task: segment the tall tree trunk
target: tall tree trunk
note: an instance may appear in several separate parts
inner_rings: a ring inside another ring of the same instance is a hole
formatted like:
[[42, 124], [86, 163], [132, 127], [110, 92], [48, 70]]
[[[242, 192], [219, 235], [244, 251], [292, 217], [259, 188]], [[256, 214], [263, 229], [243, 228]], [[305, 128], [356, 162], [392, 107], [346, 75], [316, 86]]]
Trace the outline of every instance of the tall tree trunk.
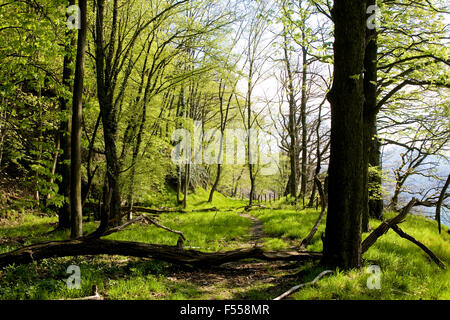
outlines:
[[[318, 177], [320, 173], [321, 168], [322, 156], [320, 148], [320, 143], [321, 141], [320, 136], [321, 116], [323, 103], [322, 102], [319, 106], [318, 111], [318, 119], [316, 129], [316, 134], [317, 138], [316, 145], [316, 154], [317, 152], [316, 161], [316, 165], [314, 177]], [[312, 207], [314, 206], [314, 202], [316, 189], [316, 183], [314, 183], [310, 198], [308, 205], [308, 207]]]
[[252, 125], [252, 120], [251, 116], [252, 114], [252, 110], [251, 106], [252, 106], [251, 100], [253, 84], [253, 61], [251, 61], [249, 71], [249, 77], [247, 81], [247, 95], [246, 99], [247, 111], [247, 128], [248, 132], [247, 137], [247, 152], [249, 173], [250, 183], [249, 206], [253, 204], [255, 193], [255, 173], [253, 168], [254, 162], [251, 145], [257, 143], [251, 140], [252, 135], [251, 133]]
[[[306, 114], [307, 96], [306, 92], [307, 70], [307, 48], [302, 44], [302, 85], [301, 94], [300, 117], [302, 129], [302, 146], [301, 169], [301, 174], [300, 197], [301, 197], [303, 206], [305, 206], [305, 201], [307, 181], [307, 133]], [[303, 28], [302, 33], [302, 37], [303, 43], [305, 40], [305, 32]]]
[[127, 200], [129, 208], [128, 220], [131, 220], [131, 213], [133, 205], [134, 197], [134, 185], [135, 181], [136, 169], [137, 160], [142, 142], [142, 138], [146, 121], [146, 115], [147, 111], [146, 104], [147, 99], [144, 99], [143, 107], [141, 117], [140, 124], [137, 136], [135, 145], [133, 150], [130, 175], [129, 180], [130, 185], [129, 186], [129, 191]]
[[72, 117], [71, 150], [71, 181], [70, 186], [71, 222], [71, 238], [77, 238], [82, 236], [82, 207], [81, 184], [81, 133], [82, 111], [82, 102], [84, 79], [85, 51], [86, 46], [87, 24], [87, 0], [79, 0], [80, 14], [80, 28], [78, 32], [76, 66], [75, 73], [73, 94]]
[[112, 14], [113, 16], [110, 35], [110, 41], [108, 44], [108, 51], [106, 51], [104, 41], [104, 30], [105, 0], [97, 0], [96, 28], [95, 51], [97, 79], [97, 94], [101, 112], [104, 137], [107, 171], [106, 173], [108, 185], [104, 194], [104, 210], [102, 210], [101, 223], [96, 233], [101, 233], [107, 228], [111, 221], [114, 224], [120, 224], [120, 211], [121, 199], [119, 181], [120, 168], [117, 153], [116, 139], [117, 129], [117, 121], [116, 117], [117, 113], [113, 100], [115, 84], [112, 77], [113, 69], [113, 55], [117, 33], [118, 1], [114, 0]]
[[[60, 192], [64, 197], [64, 201], [62, 206], [58, 212], [58, 229], [70, 229], [70, 219], [71, 215], [70, 210], [70, 171], [71, 149], [71, 140], [70, 136], [71, 130], [71, 121], [70, 110], [67, 99], [62, 96], [60, 99], [60, 109], [62, 113], [67, 113], [67, 118], [61, 121], [59, 129], [60, 137], [60, 146], [63, 154], [59, 157], [59, 165], [57, 169], [62, 178], [59, 187]], [[63, 63], [63, 71], [62, 82], [65, 87], [71, 91], [72, 91], [72, 86], [70, 82], [70, 79], [72, 75], [71, 65], [73, 64], [73, 57], [71, 53], [72, 49], [71, 48], [75, 46], [75, 38], [72, 30], [68, 30], [65, 35], [70, 38], [70, 43], [65, 46], [65, 53]], [[70, 0], [68, 4], [73, 5], [75, 4], [75, 0]]]
[[[378, 49], [377, 44], [377, 34], [375, 28], [366, 28], [365, 37], [366, 45], [364, 61], [364, 93], [365, 99], [363, 116], [364, 126], [364, 150], [363, 154], [364, 170], [362, 183], [363, 187], [363, 197], [362, 232], [369, 232], [369, 191], [368, 176], [369, 160], [373, 143], [374, 134], [376, 131], [377, 99], [377, 53]], [[368, 0], [367, 5], [368, 7], [376, 4], [376, 0]]]
[[328, 211], [324, 244], [324, 252], [323, 263], [327, 265], [336, 266], [346, 269], [361, 266], [361, 218], [363, 207], [363, 197], [362, 184], [364, 172], [363, 157], [363, 110], [364, 98], [363, 77], [365, 42], [366, 14], [366, 1], [342, 0], [335, 0], [332, 12], [335, 25], [334, 60], [334, 69], [333, 86], [328, 96], [331, 106], [331, 146], [329, 170], [328, 201]]
[[293, 81], [293, 77], [289, 58], [288, 49], [288, 45], [287, 32], [288, 31], [284, 30], [284, 41], [283, 45], [284, 55], [284, 60], [288, 78], [288, 83], [287, 92], [289, 107], [289, 111], [288, 128], [290, 141], [289, 148], [290, 174], [286, 191], [286, 197], [289, 193], [294, 199], [294, 202], [297, 203], [297, 191], [298, 187], [297, 184], [298, 180], [297, 176], [298, 166], [297, 137], [296, 108]]

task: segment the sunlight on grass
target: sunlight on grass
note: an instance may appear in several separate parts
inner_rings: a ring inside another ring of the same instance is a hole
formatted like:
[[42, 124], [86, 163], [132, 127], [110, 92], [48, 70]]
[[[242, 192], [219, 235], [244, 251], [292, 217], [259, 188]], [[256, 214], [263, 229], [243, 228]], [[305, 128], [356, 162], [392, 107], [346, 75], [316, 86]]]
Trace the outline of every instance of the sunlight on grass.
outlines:
[[[208, 285], [208, 289], [181, 279], [172, 280], [170, 276], [170, 264], [154, 260], [99, 255], [94, 257], [73, 257], [49, 259], [27, 265], [7, 267], [0, 271], [0, 299], [49, 299], [74, 298], [92, 295], [92, 285], [97, 285], [100, 293], [107, 299], [208, 299], [212, 297], [219, 299], [237, 298], [242, 299], [271, 299], [278, 290], [268, 283], [257, 281], [250, 286], [232, 288], [221, 285]], [[440, 270], [420, 248], [389, 230], [363, 255], [364, 265], [360, 270], [338, 271], [325, 277], [314, 286], [306, 287], [290, 296], [295, 299], [450, 299], [450, 270]], [[186, 237], [185, 247], [209, 252], [232, 249], [250, 245], [252, 221], [233, 212], [213, 212], [172, 213], [162, 214], [157, 217], [160, 223], [170, 228], [182, 231]], [[320, 212], [313, 209], [297, 210], [285, 203], [283, 209], [263, 209], [253, 210], [249, 213], [262, 221], [265, 235], [261, 242], [267, 250], [281, 250], [299, 243], [309, 232]], [[39, 216], [25, 213], [20, 222], [0, 227], [0, 237], [7, 240], [0, 244], [0, 253], [9, 251], [24, 245], [43, 241], [69, 239], [69, 231], [61, 231], [49, 234], [57, 221], [57, 216]], [[450, 261], [450, 237], [445, 226], [441, 235], [437, 233], [436, 222], [417, 216], [409, 215], [400, 226], [404, 231], [424, 243], [443, 261], [448, 265]], [[110, 239], [176, 245], [178, 236], [151, 225], [135, 224], [122, 231], [104, 238]], [[239, 200], [230, 200], [217, 193], [212, 205], [202, 201], [207, 195], [207, 191], [190, 196], [193, 208], [216, 206], [221, 208], [241, 206], [244, 202]], [[310, 281], [325, 269], [316, 262], [308, 262], [298, 266], [299, 277], [291, 285]], [[72, 264], [80, 265], [82, 277], [81, 289], [69, 290], [66, 285], [67, 274], [65, 269]], [[380, 290], [367, 288], [367, 281], [371, 275], [366, 268], [373, 263], [381, 268]], [[307, 250], [322, 251], [321, 233], [325, 230], [325, 217]], [[93, 231], [99, 223], [90, 222], [83, 225], [85, 233]], [[274, 269], [269, 272], [275, 278], [285, 275], [282, 270]], [[376, 228], [380, 222], [372, 219], [371, 227]], [[393, 217], [394, 213], [386, 213], [387, 218]]]

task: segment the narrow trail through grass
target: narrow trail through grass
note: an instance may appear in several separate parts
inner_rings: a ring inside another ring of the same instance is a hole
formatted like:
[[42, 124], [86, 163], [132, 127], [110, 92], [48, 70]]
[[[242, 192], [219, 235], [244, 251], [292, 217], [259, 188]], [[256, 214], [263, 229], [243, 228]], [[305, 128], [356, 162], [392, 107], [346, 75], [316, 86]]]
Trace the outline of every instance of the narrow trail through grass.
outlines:
[[266, 235], [263, 230], [263, 223], [259, 219], [255, 217], [250, 214], [242, 212], [239, 212], [239, 216], [249, 219], [253, 222], [253, 224], [251, 228], [252, 237], [251, 241], [256, 245], [262, 244], [263, 240], [266, 236]]

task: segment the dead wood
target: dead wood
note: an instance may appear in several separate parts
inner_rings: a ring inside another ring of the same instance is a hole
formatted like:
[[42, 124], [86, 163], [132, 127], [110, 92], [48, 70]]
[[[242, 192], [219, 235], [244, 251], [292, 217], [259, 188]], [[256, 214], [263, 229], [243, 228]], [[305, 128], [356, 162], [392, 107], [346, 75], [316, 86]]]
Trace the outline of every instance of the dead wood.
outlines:
[[411, 236], [402, 230], [402, 229], [395, 225], [391, 227], [399, 236], [412, 242], [422, 249], [425, 253], [427, 253], [434, 262], [439, 266], [444, 269], [446, 268], [445, 264], [427, 247], [422, 243]]
[[314, 284], [324, 276], [327, 274], [332, 273], [334, 272], [330, 270], [326, 270], [322, 272], [317, 276], [313, 280], [313, 281], [297, 285], [293, 287], [281, 295], [273, 299], [274, 300], [280, 300], [284, 298], [303, 287], [307, 286], [308, 285], [312, 285]]
[[[137, 212], [154, 214], [173, 213], [184, 213], [203, 212], [215, 212], [219, 211], [216, 207], [206, 208], [200, 209], [188, 210], [169, 208], [152, 208], [142, 207], [136, 206], [138, 207], [133, 207], [131, 210], [132, 212]], [[130, 210], [129, 206], [125, 206], [121, 208], [122, 213], [123, 212], [128, 213]]]
[[99, 254], [130, 256], [145, 258], [152, 258], [173, 263], [205, 267], [216, 266], [228, 262], [236, 261], [244, 259], [257, 259], [273, 261], [279, 260], [292, 261], [301, 261], [320, 260], [323, 254], [319, 252], [301, 252], [295, 249], [276, 251], [264, 251], [261, 247], [256, 247], [211, 253], [192, 250], [181, 249], [176, 246], [153, 244], [138, 242], [98, 239], [81, 239], [58, 241], [52, 241], [30, 245], [7, 253], [0, 254], [0, 267], [4, 267], [11, 264], [19, 265], [29, 263], [43, 259], [58, 257], [92, 255], [101, 255]]
[[147, 223], [155, 225], [157, 227], [176, 234], [180, 236], [183, 240], [187, 240], [186, 239], [184, 235], [181, 231], [171, 229], [156, 222], [156, 220], [149, 217], [145, 215], [140, 215], [129, 221], [119, 226], [108, 229], [104, 232], [100, 234], [94, 233], [90, 235], [83, 237], [83, 239], [99, 238], [105, 236], [109, 235], [113, 233], [118, 232], [123, 230], [130, 225], [139, 222]]
[[380, 237], [384, 234], [390, 229], [393, 229], [397, 234], [406, 239], [412, 242], [418, 246], [427, 253], [434, 262], [441, 268], [445, 268], [445, 264], [427, 247], [422, 243], [409, 235], [397, 226], [397, 224], [401, 223], [404, 219], [412, 207], [416, 204], [417, 201], [414, 197], [401, 211], [397, 216], [387, 221], [382, 222], [380, 226], [375, 229], [361, 244], [361, 252], [362, 254], [368, 250], [377, 240]]
[[361, 244], [361, 255], [365, 252], [376, 242], [378, 238], [385, 234], [391, 227], [403, 221], [406, 216], [411, 209], [417, 201], [414, 197], [401, 211], [397, 216], [389, 220], [382, 222], [379, 227], [378, 227], [373, 231], [369, 235]]

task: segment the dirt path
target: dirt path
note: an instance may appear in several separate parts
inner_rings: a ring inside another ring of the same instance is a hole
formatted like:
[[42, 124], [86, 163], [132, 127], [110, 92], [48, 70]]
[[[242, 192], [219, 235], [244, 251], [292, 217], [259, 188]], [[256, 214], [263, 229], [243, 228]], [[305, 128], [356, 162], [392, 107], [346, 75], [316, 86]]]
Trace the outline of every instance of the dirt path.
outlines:
[[263, 232], [263, 224], [260, 220], [253, 216], [247, 213], [239, 212], [237, 213], [242, 217], [250, 219], [253, 223], [252, 227], [251, 228], [252, 236], [251, 241], [252, 241], [254, 245], [259, 245], [262, 243], [262, 239], [268, 236]]
[[[299, 272], [299, 264], [295, 262], [267, 261], [256, 261], [239, 261], [222, 264], [221, 266], [209, 269], [201, 269], [194, 271], [180, 267], [173, 267], [169, 280], [176, 282], [186, 282], [201, 288], [202, 294], [202, 298], [211, 299], [272, 299], [288, 289], [302, 278], [304, 272]], [[251, 245], [262, 245], [263, 239], [269, 236], [264, 233], [263, 228], [263, 223], [257, 218], [245, 212], [238, 212], [239, 215], [252, 221], [251, 232]]]
[[199, 290], [198, 295], [194, 299], [258, 299], [272, 299], [284, 292], [295, 284], [299, 283], [304, 275], [303, 271], [299, 271], [300, 264], [295, 262], [280, 262], [249, 261], [245, 262], [239, 262], [227, 263], [215, 268], [207, 269], [192, 270], [181, 267], [173, 267], [167, 279], [173, 282], [186, 283], [196, 286]]

